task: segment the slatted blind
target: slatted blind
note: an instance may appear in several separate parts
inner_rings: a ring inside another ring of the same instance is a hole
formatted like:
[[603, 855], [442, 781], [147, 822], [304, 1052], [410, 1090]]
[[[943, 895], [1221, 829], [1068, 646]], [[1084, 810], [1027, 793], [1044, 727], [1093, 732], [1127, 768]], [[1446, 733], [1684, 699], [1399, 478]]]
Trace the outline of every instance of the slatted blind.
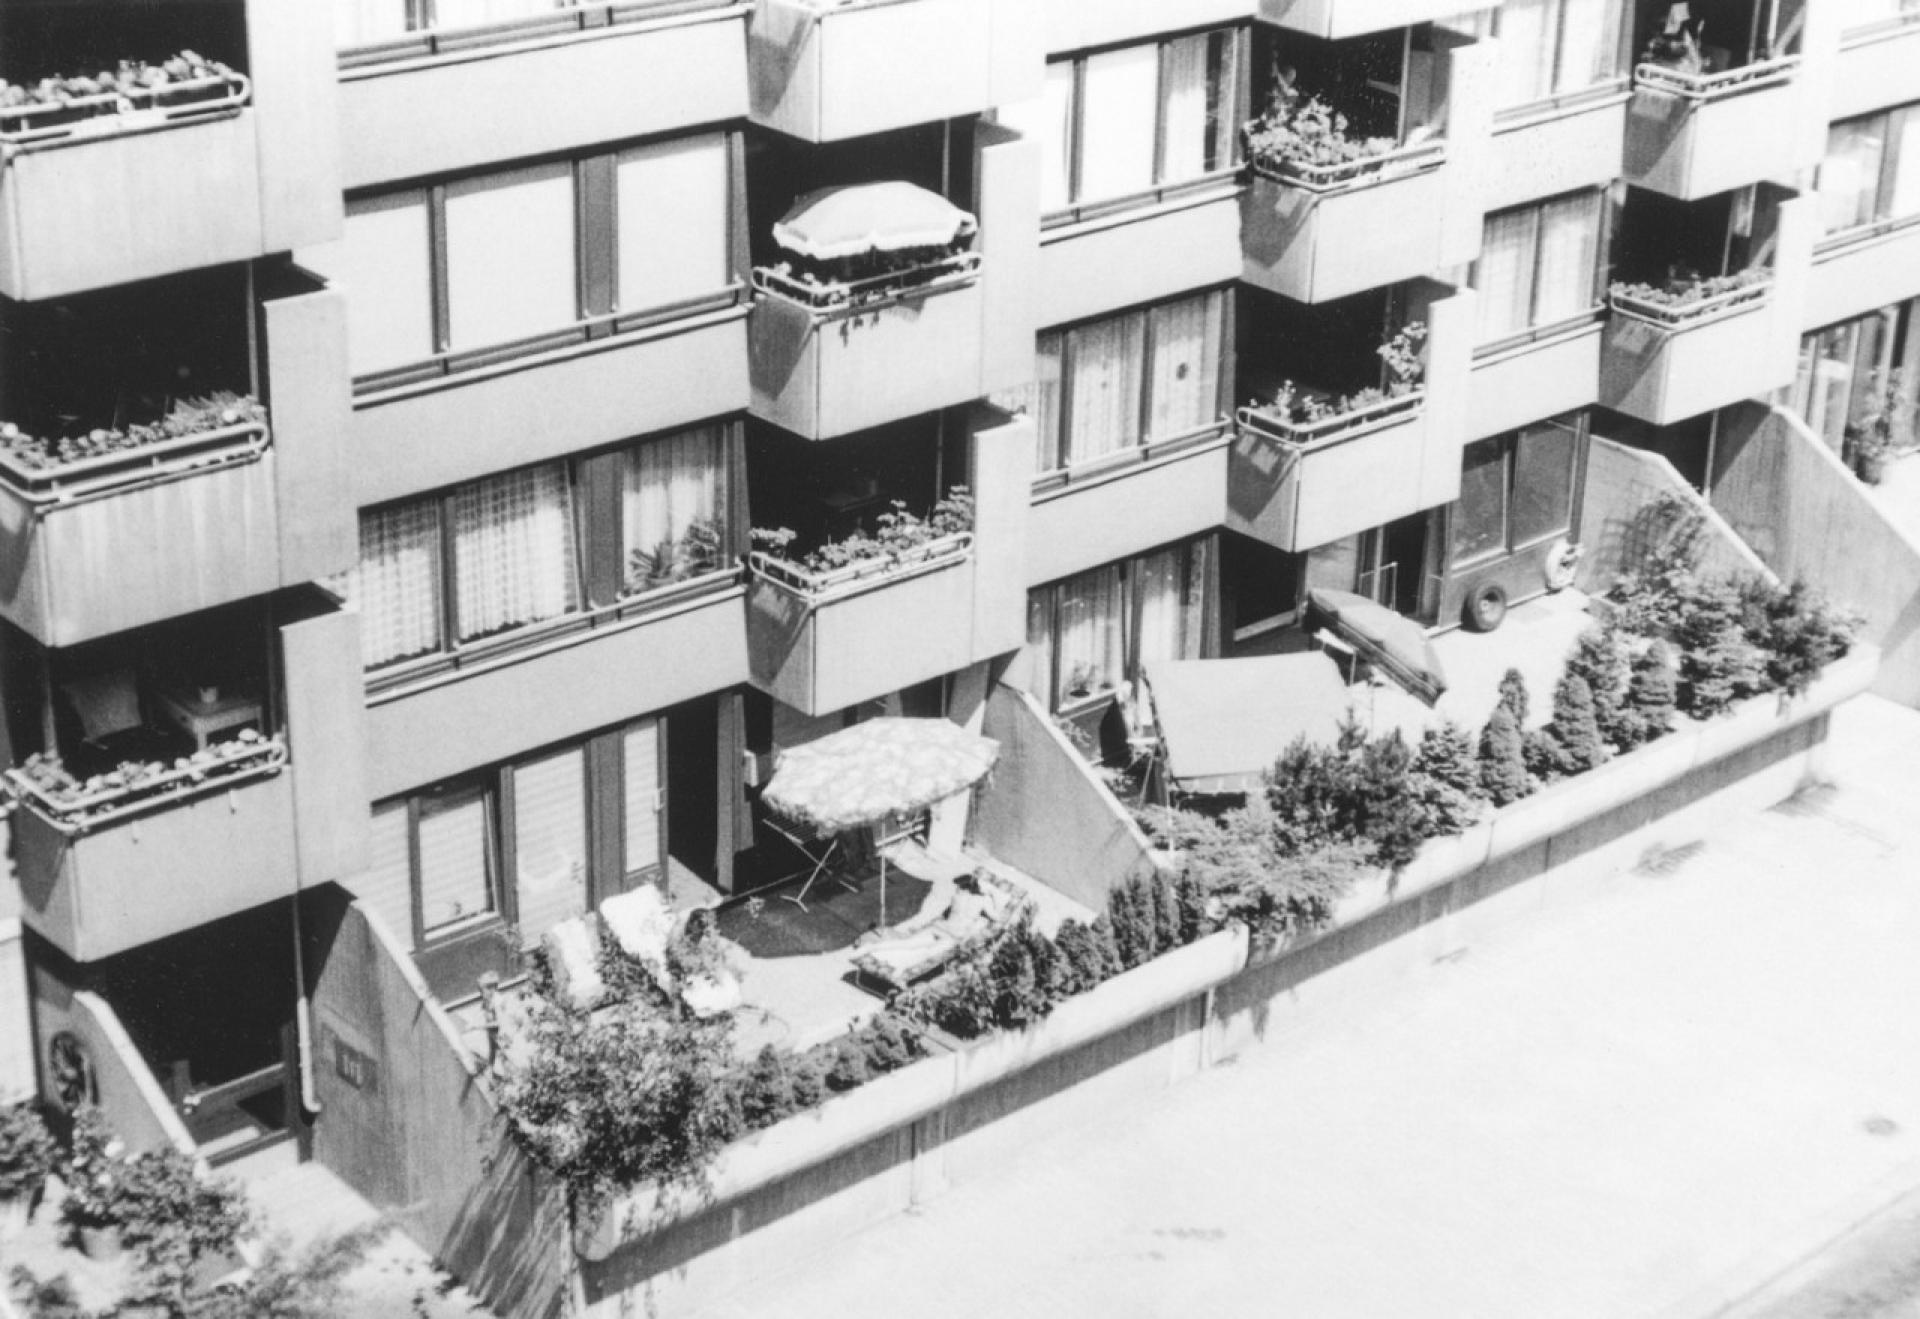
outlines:
[[495, 911], [489, 802], [485, 794], [471, 793], [424, 805], [419, 825], [419, 858], [422, 923], [428, 933]]
[[374, 809], [372, 817], [369, 867], [348, 886], [403, 946], [410, 949], [414, 944], [411, 893], [411, 874], [407, 803], [403, 800]]

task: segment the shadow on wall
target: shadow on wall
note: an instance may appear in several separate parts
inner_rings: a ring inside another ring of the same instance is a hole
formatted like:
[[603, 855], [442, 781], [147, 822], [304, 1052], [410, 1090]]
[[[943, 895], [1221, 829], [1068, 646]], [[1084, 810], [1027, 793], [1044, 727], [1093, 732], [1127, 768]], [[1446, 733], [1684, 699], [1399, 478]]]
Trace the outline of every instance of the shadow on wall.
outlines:
[[1686, 529], [1672, 501], [1702, 514], [1700, 568], [1706, 575], [1773, 575], [1769, 566], [1714, 507], [1688, 483], [1666, 457], [1596, 435], [1592, 439], [1580, 522], [1584, 549], [1576, 580], [1577, 587], [1591, 595], [1601, 595], [1620, 574], [1643, 562], [1646, 555]]

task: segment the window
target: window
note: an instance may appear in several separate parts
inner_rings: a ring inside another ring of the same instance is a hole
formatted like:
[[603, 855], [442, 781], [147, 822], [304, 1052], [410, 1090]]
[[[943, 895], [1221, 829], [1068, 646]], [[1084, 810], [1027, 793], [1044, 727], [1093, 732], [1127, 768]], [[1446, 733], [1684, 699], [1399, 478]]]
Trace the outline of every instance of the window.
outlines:
[[508, 23], [573, 8], [580, 0], [333, 0], [336, 47], [343, 49], [370, 43], [401, 38], [410, 33]]
[[1028, 644], [1034, 685], [1050, 694], [1053, 708], [1070, 707], [1113, 696], [1138, 679], [1142, 665], [1158, 660], [1199, 658], [1211, 649], [1208, 639], [1212, 541], [1200, 540], [1086, 572], [1029, 593]]
[[[1911, 406], [1920, 398], [1920, 299], [1884, 308], [1867, 316], [1805, 335], [1790, 406], [1837, 451], [1843, 446], [1847, 425], [1873, 406], [1875, 392], [1881, 382], [1892, 382]], [[1896, 424], [1903, 432], [1912, 430], [1905, 409], [1895, 409]], [[1902, 445], [1912, 443], [1911, 434], [1901, 433], [1895, 437]]]
[[708, 133], [602, 155], [482, 175], [348, 202], [343, 242], [310, 258], [322, 274], [348, 288], [350, 367], [356, 380], [388, 384], [472, 362], [495, 360], [504, 348], [535, 351], [580, 339], [583, 321], [653, 312], [731, 290], [732, 163], [729, 135]]
[[369, 670], [437, 653], [580, 612], [589, 606], [588, 582], [599, 581], [591, 602], [606, 605], [726, 567], [731, 539], [725, 493], [732, 431], [719, 424], [653, 439], [609, 455], [525, 468], [461, 485], [449, 491], [361, 512], [360, 563], [329, 585], [361, 608], [363, 662]]
[[1517, 551], [1567, 533], [1571, 526], [1573, 493], [1582, 434], [1582, 423], [1577, 416], [1552, 420], [1466, 446], [1463, 462], [1461, 494], [1452, 511], [1452, 563], [1456, 568], [1505, 552]]
[[1827, 153], [1819, 169], [1817, 186], [1824, 233], [1836, 233], [1890, 219], [1900, 219], [1920, 214], [1920, 105], [1830, 125]]
[[1499, 72], [1495, 104], [1501, 107], [1519, 106], [1578, 91], [1615, 77], [1619, 73], [1624, 7], [1623, 0], [1505, 0], [1497, 9], [1484, 12], [1473, 25], [1480, 35], [1498, 37]]
[[1043, 156], [1042, 209], [1056, 213], [1077, 205], [1129, 198], [1230, 170], [1238, 164], [1239, 32], [1230, 30], [1188, 36], [1057, 61], [1048, 65], [1044, 92], [1038, 99], [1002, 109], [1001, 120], [1040, 143]]
[[534, 945], [548, 928], [587, 910], [587, 843], [586, 772], [584, 748], [574, 747], [517, 765], [511, 769], [517, 922], [524, 943]]
[[1475, 264], [1473, 282], [1479, 305], [1478, 341], [1484, 345], [1535, 328], [1571, 319], [1592, 309], [1597, 299], [1605, 206], [1602, 192], [1581, 192], [1540, 204], [1491, 214], [1484, 224], [1482, 252]]
[[1221, 416], [1222, 360], [1228, 338], [1228, 296], [1216, 291], [1040, 336], [1035, 385], [1005, 402], [1028, 408], [1036, 419], [1037, 470], [1043, 473], [1088, 464], [1148, 444], [1167, 441], [1213, 425]]
[[497, 857], [491, 792], [481, 785], [458, 785], [421, 795], [415, 802], [415, 853], [417, 925], [423, 943], [499, 912]]

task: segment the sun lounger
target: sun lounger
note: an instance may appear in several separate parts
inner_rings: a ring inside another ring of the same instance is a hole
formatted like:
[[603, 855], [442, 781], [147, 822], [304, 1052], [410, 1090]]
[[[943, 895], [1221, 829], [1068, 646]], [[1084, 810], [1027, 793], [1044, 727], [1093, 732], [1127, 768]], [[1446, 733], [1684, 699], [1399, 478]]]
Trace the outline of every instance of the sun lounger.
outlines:
[[962, 954], [984, 946], [1023, 919], [1029, 918], [1036, 905], [1031, 896], [986, 871], [975, 871], [985, 905], [983, 911], [957, 921], [943, 911], [923, 925], [899, 927], [867, 945], [853, 958], [853, 966], [866, 978], [897, 993], [943, 969]]
[[[738, 975], [726, 966], [713, 973], [689, 977], [677, 982], [668, 963], [667, 949], [680, 930], [684, 918], [675, 916], [656, 887], [644, 884], [630, 892], [606, 899], [599, 907], [600, 915], [620, 952], [644, 970], [665, 995], [677, 996], [695, 1016], [705, 1018], [737, 1008], [742, 1000], [742, 989]], [[745, 956], [742, 949], [715, 933], [706, 937], [717, 942], [725, 961]]]

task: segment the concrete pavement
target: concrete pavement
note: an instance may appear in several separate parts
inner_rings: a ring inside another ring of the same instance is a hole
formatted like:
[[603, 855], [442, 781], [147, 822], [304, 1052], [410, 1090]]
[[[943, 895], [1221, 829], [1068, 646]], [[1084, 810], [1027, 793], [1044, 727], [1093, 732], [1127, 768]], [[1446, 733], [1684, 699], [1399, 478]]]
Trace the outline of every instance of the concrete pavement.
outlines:
[[1702, 1316], [1721, 1311], [1920, 1178], [1920, 816], [1913, 807], [1920, 715], [1869, 697], [1836, 715], [1832, 786], [1762, 814], [1724, 820], [1703, 838], [1598, 884], [1586, 900], [1537, 912], [1458, 955], [1330, 1009], [1297, 1012], [1259, 1049], [1005, 1171], [856, 1237], [810, 1268], [720, 1310], [725, 1317], [1299, 1315], [1319, 1319]]

